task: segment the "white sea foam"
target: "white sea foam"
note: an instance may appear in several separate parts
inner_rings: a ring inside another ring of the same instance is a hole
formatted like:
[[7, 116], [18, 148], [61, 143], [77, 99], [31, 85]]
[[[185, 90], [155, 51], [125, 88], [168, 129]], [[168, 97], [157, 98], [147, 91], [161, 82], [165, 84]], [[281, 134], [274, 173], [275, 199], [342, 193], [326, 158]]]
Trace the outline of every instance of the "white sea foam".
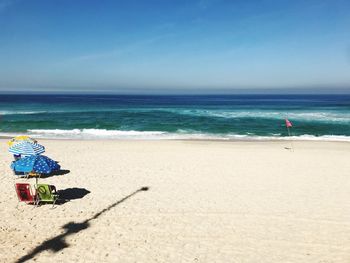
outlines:
[[36, 114], [45, 113], [45, 111], [0, 111], [0, 115], [25, 115]]
[[196, 109], [174, 108], [163, 108], [131, 108], [125, 109], [121, 108], [117, 109], [83, 109], [57, 110], [35, 111], [18, 111], [14, 110], [12, 111], [0, 110], [0, 115], [18, 115], [22, 114], [59, 113], [82, 113], [105, 112], [122, 112], [145, 113], [166, 112], [183, 115], [205, 117], [213, 117], [229, 119], [244, 118], [255, 118], [280, 119], [289, 118], [293, 120], [306, 121], [331, 122], [342, 123], [350, 123], [350, 112], [344, 112], [333, 110], [312, 111], [298, 110], [244, 110], [208, 109]]
[[52, 129], [32, 129], [28, 130], [28, 134], [42, 137], [67, 138], [80, 138], [84, 139], [95, 138], [114, 138], [119, 139], [117, 138], [139, 137], [141, 138], [146, 137], [150, 137], [164, 134], [164, 132], [156, 131], [137, 131], [131, 130], [127, 131], [119, 130], [94, 129], [74, 129], [70, 130]]
[[[260, 141], [281, 140], [286, 141], [290, 140], [309, 141], [339, 141], [350, 142], [350, 136], [334, 135], [315, 136], [306, 134], [298, 136], [285, 137], [279, 136], [281, 134], [271, 134], [271, 136], [264, 136], [237, 134], [217, 134], [201, 133], [190, 131], [182, 130], [178, 132], [171, 133], [158, 131], [136, 131], [132, 130], [128, 131], [118, 130], [92, 129], [82, 129], [62, 130], [58, 129], [46, 130], [36, 129], [34, 130], [29, 130], [26, 134], [35, 138], [74, 139], [132, 139], [139, 140], [137, 139], [146, 140], [183, 140], [191, 139], [208, 140], [226, 140], [249, 141]], [[0, 133], [0, 136], [15, 136], [20, 135], [17, 133]]]
[[175, 110], [169, 109], [164, 111], [170, 111], [176, 113], [183, 114], [183, 115], [216, 117], [229, 119], [242, 118], [258, 118], [275, 119], [279, 119], [290, 118], [296, 120], [312, 121], [331, 122], [350, 122], [350, 112], [324, 111], [323, 112], [317, 111], [292, 111], [260, 110], [247, 111], [237, 110], [219, 110], [197, 109], [177, 109]]
[[334, 135], [329, 135], [317, 136], [306, 134], [298, 136], [296, 136], [285, 137], [279, 136], [273, 135], [275, 136], [258, 136], [238, 135], [229, 135], [227, 136], [231, 138], [229, 139], [238, 140], [242, 140], [263, 141], [276, 140], [289, 141], [293, 140], [298, 141], [335, 141], [350, 142], [350, 136]]

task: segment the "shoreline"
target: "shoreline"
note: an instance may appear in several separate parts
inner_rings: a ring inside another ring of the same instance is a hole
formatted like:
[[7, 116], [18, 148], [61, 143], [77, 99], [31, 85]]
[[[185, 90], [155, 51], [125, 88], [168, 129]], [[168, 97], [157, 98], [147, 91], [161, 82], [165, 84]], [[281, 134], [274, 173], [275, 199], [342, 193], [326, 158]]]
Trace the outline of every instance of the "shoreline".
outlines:
[[[125, 141], [129, 142], [134, 141], [140, 141], [144, 142], [151, 141], [149, 142], [156, 141], [199, 141], [206, 142], [204, 141], [212, 142], [235, 143], [240, 143], [238, 142], [247, 143], [267, 143], [271, 142], [275, 143], [279, 142], [283, 143], [288, 143], [293, 142], [291, 143], [306, 142], [313, 142], [318, 143], [316, 142], [334, 143], [338, 142], [339, 143], [350, 143], [350, 136], [349, 140], [325, 139], [317, 139], [317, 137], [310, 139], [304, 139], [302, 138], [298, 139], [285, 137], [281, 137], [281, 139], [259, 139], [261, 138], [253, 139], [248, 139], [226, 138], [219, 139], [213, 138], [207, 138], [209, 139], [201, 138], [147, 138], [149, 139], [141, 138], [55, 138], [41, 137], [29, 135], [28, 136], [33, 138], [39, 141], [96, 141]], [[17, 134], [19, 135], [9, 136], [0, 135], [0, 140], [9, 140], [16, 136], [21, 135], [26, 135], [24, 134]]]

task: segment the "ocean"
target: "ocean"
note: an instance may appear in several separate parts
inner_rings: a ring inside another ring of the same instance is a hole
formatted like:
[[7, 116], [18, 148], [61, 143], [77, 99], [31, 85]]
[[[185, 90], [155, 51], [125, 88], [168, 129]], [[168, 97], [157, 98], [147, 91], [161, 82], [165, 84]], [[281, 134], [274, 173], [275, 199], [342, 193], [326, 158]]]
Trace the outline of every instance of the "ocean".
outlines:
[[[21, 134], [27, 134], [33, 137], [40, 138], [91, 139], [210, 139], [233, 140], [284, 140], [288, 139], [350, 141], [350, 95], [186, 95], [182, 96], [178, 95], [157, 96], [148, 95], [0, 95], [0, 136], [11, 136]], [[293, 125], [290, 138], [285, 125], [285, 118], [289, 119]]]

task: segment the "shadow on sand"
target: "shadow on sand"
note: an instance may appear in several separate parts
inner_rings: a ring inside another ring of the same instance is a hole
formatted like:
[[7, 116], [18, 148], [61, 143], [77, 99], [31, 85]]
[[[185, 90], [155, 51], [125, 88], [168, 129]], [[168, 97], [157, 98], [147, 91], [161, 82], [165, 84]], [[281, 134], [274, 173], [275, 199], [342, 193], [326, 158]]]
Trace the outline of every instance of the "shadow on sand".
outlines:
[[71, 172], [69, 171], [71, 170], [67, 170], [62, 169], [60, 170], [51, 172], [53, 173], [47, 174], [43, 174], [39, 177], [42, 178], [46, 178], [54, 176], [65, 175]]
[[84, 197], [86, 195], [90, 193], [90, 191], [84, 188], [79, 188], [73, 187], [75, 188], [69, 188], [61, 190], [58, 190], [59, 199], [57, 200], [56, 204], [61, 205], [59, 204], [63, 204], [72, 200], [80, 199]]
[[43, 242], [43, 243], [39, 245], [26, 255], [14, 262], [20, 263], [21, 262], [25, 262], [34, 258], [38, 254], [46, 250], [50, 250], [55, 253], [59, 252], [65, 248], [69, 247], [69, 245], [65, 240], [66, 237], [77, 233], [81, 231], [90, 227], [90, 221], [94, 220], [96, 219], [116, 206], [120, 204], [133, 196], [139, 192], [148, 191], [150, 187], [143, 187], [139, 189], [119, 200], [97, 213], [90, 218], [80, 223], [70, 222], [61, 227], [65, 230], [63, 233]]
[[53, 171], [50, 175], [52, 176], [59, 175], [64, 175], [70, 173], [70, 170], [62, 169], [61, 169], [57, 171]]

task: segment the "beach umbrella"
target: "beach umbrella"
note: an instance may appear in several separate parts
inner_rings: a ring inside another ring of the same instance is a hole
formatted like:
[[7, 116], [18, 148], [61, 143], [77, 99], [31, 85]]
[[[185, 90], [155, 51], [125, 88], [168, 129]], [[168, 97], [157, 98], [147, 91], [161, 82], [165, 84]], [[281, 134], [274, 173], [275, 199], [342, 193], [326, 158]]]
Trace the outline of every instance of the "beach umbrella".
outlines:
[[33, 155], [22, 158], [16, 161], [11, 164], [11, 167], [14, 171], [19, 172], [29, 173], [32, 172], [40, 174], [48, 174], [54, 171], [56, 171], [60, 169], [60, 165], [55, 161], [51, 159], [46, 156], [40, 155]]
[[37, 143], [37, 141], [36, 140], [29, 137], [30, 136], [20, 135], [22, 136], [17, 136], [13, 138], [9, 141], [8, 140], [8, 145], [11, 146], [12, 146], [17, 143], [19, 143], [25, 141], [33, 143]]
[[9, 147], [9, 152], [18, 155], [26, 156], [33, 155], [37, 155], [42, 153], [45, 152], [45, 147], [39, 144], [26, 141], [24, 141], [15, 144]]

